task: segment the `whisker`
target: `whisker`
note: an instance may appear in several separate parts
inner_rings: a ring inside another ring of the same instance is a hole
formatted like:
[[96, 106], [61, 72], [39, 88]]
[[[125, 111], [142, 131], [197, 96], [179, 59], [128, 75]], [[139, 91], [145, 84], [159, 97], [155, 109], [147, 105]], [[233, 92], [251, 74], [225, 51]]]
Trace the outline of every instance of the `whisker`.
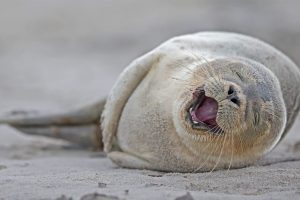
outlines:
[[215, 170], [218, 165], [220, 161], [220, 159], [223, 153], [223, 148], [224, 150], [225, 143], [227, 136], [226, 134], [225, 137], [223, 140], [222, 148], [217, 161], [213, 168], [205, 177], [205, 178], [209, 175]]
[[[209, 61], [203, 56], [195, 54], [195, 53], [190, 50], [185, 50], [191, 53], [190, 54], [196, 58], [196, 60], [200, 61], [204, 60], [204, 61], [209, 67], [210, 68], [205, 68], [207, 73], [211, 76], [214, 76], [215, 75], [213, 69], [213, 68]], [[208, 70], [213, 70], [211, 71]], [[198, 57], [200, 56], [200, 58]]]
[[[190, 50], [186, 49], [184, 50], [191, 55], [196, 60], [199, 65], [199, 66], [203, 66], [202, 60], [203, 59], [206, 63], [207, 64], [209, 65], [209, 63], [204, 57], [201, 59], [202, 58], [200, 58], [194, 53]], [[203, 73], [204, 71], [204, 75], [207, 75], [207, 74], [211, 76], [212, 76], [213, 72], [212, 74], [209, 70], [210, 68], [213, 69], [212, 67], [208, 68], [206, 68], [204, 67], [206, 66], [200, 68], [200, 69]], [[207, 77], [209, 76], [205, 76]]]
[[[201, 168], [202, 170], [202, 168], [207, 162], [210, 157], [215, 151], [216, 149], [217, 151], [218, 146], [216, 144], [216, 146], [215, 150], [212, 151], [211, 152], [207, 157], [203, 163], [202, 162], [202, 166], [201, 164], [195, 171], [194, 169], [194, 173], [199, 171]], [[217, 135], [217, 137], [216, 141], [212, 141], [214, 140], [213, 138], [209, 144], [210, 147], [210, 144], [214, 143], [213, 142], [217, 143], [221, 137], [220, 135]]]
[[192, 87], [196, 87], [197, 85], [190, 82], [191, 81], [186, 80], [176, 77], [171, 77], [171, 79], [178, 81], [180, 81], [186, 85]]
[[233, 134], [231, 134], [231, 146], [230, 144], [231, 148], [231, 157], [229, 166], [227, 170], [227, 175], [231, 167], [233, 158], [233, 154], [234, 142]]
[[182, 63], [179, 62], [181, 61], [175, 61], [175, 64], [179, 65], [178, 66], [183, 68], [187, 70], [186, 73], [190, 74], [191, 75], [196, 76], [198, 78], [202, 78], [202, 76], [200, 76], [193, 71], [191, 71], [193, 70], [189, 68], [190, 64], [189, 66], [185, 65]]

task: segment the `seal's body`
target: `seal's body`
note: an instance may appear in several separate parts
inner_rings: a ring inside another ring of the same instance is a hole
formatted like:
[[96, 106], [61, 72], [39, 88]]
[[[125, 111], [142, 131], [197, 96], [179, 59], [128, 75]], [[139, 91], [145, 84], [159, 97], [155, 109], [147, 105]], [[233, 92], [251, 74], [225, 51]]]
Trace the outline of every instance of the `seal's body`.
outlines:
[[[177, 37], [168, 41], [144, 56], [136, 60], [122, 73], [108, 97], [102, 120], [103, 133], [105, 150], [113, 161], [119, 165], [132, 168], [143, 168], [166, 171], [188, 172], [213, 170], [221, 168], [242, 167], [253, 162], [274, 148], [293, 123], [300, 106], [300, 77], [298, 68], [291, 60], [273, 47], [261, 41], [250, 37], [232, 33], [210, 32], [204, 32], [196, 34]], [[198, 102], [200, 97], [205, 98], [197, 108], [189, 107], [195, 98]], [[205, 104], [207, 109], [216, 110], [211, 112], [205, 110]], [[224, 101], [231, 95], [230, 101]]]
[[46, 136], [63, 138], [83, 146], [92, 145], [96, 148], [102, 148], [102, 144], [94, 141], [100, 141], [98, 123], [102, 112], [102, 118], [101, 122], [104, 150], [112, 161], [123, 167], [176, 172], [188, 172], [211, 171], [216, 169], [237, 168], [251, 164], [273, 149], [284, 136], [292, 125], [300, 108], [300, 72], [296, 65], [282, 53], [271, 46], [257, 39], [239, 34], [219, 32], [203, 32], [173, 38], [141, 57], [132, 62], [122, 73], [109, 94], [103, 111], [104, 100], [96, 104], [71, 112], [46, 116], [30, 115], [26, 112], [12, 112], [10, 116], [0, 119], [0, 123], [6, 123], [26, 133]]

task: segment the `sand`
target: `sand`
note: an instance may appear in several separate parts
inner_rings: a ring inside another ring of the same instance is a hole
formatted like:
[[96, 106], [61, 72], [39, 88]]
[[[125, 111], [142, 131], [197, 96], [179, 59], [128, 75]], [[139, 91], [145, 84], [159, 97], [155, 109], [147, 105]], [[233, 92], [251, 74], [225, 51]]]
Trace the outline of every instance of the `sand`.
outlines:
[[[54, 0], [49, 1], [27, 0], [9, 0], [0, 2], [0, 113], [21, 108], [55, 112], [79, 107], [105, 97], [118, 75], [131, 60], [148, 51], [172, 36], [200, 31], [214, 30], [231, 31], [243, 33], [258, 37], [274, 45], [283, 51], [298, 64], [300, 63], [300, 22], [299, 1], [275, 0], [259, 1], [213, 1], [209, 0], [167, 1], [154, 0], [150, 1], [126, 0], [118, 2], [104, 1]], [[281, 144], [257, 165], [242, 169], [193, 174], [164, 173], [144, 170], [122, 169], [110, 162], [103, 153], [81, 150], [66, 142], [41, 137], [27, 136], [5, 125], [0, 125], [0, 199], [38, 199], [64, 200], [120, 199], [168, 199], [173, 200], [212, 199], [300, 199], [300, 118]]]

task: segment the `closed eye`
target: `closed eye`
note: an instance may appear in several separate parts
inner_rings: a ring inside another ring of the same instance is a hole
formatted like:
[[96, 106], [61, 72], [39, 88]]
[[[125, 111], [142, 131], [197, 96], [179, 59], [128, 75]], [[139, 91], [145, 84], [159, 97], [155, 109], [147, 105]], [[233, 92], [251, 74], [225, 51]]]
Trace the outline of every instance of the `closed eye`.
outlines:
[[244, 81], [244, 79], [240, 73], [239, 72], [235, 72], [238, 78], [242, 81]]
[[258, 112], [254, 112], [254, 125], [258, 125], [260, 121], [260, 116]]

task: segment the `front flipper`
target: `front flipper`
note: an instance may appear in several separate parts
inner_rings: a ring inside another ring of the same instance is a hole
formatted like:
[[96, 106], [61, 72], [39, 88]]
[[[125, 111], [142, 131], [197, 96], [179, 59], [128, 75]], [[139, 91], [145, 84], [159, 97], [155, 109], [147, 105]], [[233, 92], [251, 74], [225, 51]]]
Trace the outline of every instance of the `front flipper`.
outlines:
[[161, 56], [161, 54], [156, 51], [153, 51], [137, 59], [130, 64], [123, 72], [118, 79], [111, 91], [107, 99], [104, 111], [102, 115], [102, 119], [101, 123], [103, 136], [104, 152], [109, 153], [112, 149], [112, 148], [117, 130], [118, 125], [123, 109], [131, 95], [139, 84], [155, 64], [158, 63]]
[[142, 159], [130, 154], [122, 152], [117, 151], [113, 151], [107, 154], [110, 159], [116, 164], [123, 167], [127, 168], [131, 168], [136, 169], [136, 168], [141, 169], [151, 169], [150, 164], [148, 161]]

